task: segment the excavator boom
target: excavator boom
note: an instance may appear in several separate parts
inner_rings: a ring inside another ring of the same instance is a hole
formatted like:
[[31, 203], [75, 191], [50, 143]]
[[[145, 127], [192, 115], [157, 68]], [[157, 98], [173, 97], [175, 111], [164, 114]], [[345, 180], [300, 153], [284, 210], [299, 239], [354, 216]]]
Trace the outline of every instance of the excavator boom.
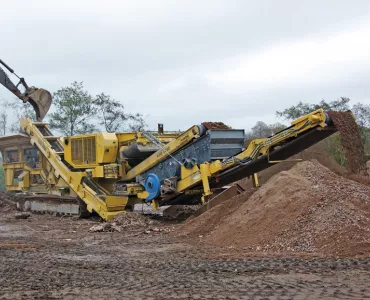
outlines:
[[[0, 83], [21, 100], [25, 103], [28, 102], [32, 105], [35, 111], [37, 120], [41, 121], [47, 113], [50, 107], [52, 102], [52, 98], [50, 92], [44, 89], [32, 87], [29, 87], [25, 81], [24, 78], [20, 78], [13, 72], [15, 71], [0, 59], [0, 64], [4, 66], [8, 71], [18, 77], [20, 82], [16, 85], [13, 83], [3, 69], [0, 66]], [[25, 89], [24, 93], [21, 92], [17, 86], [22, 85]]]

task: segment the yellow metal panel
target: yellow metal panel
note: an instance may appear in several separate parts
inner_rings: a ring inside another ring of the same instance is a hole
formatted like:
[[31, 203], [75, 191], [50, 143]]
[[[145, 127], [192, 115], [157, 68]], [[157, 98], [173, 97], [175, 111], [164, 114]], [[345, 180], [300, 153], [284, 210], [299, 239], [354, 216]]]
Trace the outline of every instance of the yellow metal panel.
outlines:
[[114, 133], [97, 133], [95, 134], [89, 134], [65, 138], [64, 141], [64, 154], [65, 160], [75, 168], [92, 168], [102, 164], [116, 162], [118, 150], [118, 139]]
[[19, 181], [20, 179], [19, 185], [20, 189], [29, 188], [30, 186], [30, 172], [25, 170], [24, 170], [20, 176], [18, 176]]
[[164, 146], [164, 148], [156, 152], [144, 161], [130, 170], [127, 174], [125, 179], [131, 179], [151, 168], [156, 165], [161, 161], [168, 157], [170, 153], [171, 154], [190, 142], [197, 137], [199, 137], [200, 132], [198, 126], [193, 126], [167, 145]]
[[195, 165], [190, 169], [185, 168], [182, 164], [181, 169], [181, 179], [182, 179], [186, 178], [199, 171], [199, 169], [197, 165]]
[[105, 202], [106, 202], [108, 212], [109, 211], [124, 210], [125, 207], [128, 201], [128, 196], [114, 196], [108, 195], [110, 196], [106, 196]]
[[[209, 171], [211, 177], [216, 177], [221, 172], [238, 164], [238, 161], [248, 157], [255, 159], [259, 157], [259, 155], [266, 154], [271, 147], [280, 143], [292, 137], [296, 137], [300, 133], [304, 132], [316, 127], [325, 127], [327, 126], [325, 122], [326, 118], [324, 111], [320, 109], [291, 122], [292, 126], [269, 138], [258, 139], [251, 141], [247, 149], [236, 156], [236, 159], [231, 159], [224, 162], [218, 161], [214, 161], [210, 164]], [[177, 191], [184, 191], [201, 182], [202, 180], [201, 172], [194, 172], [193, 174], [181, 179], [177, 184]]]
[[92, 171], [92, 177], [95, 178], [104, 178], [104, 167], [102, 166], [99, 166], [95, 167]]
[[97, 141], [96, 140], [97, 156], [97, 163], [101, 164], [102, 163], [112, 163], [116, 162], [118, 150], [118, 140], [115, 134], [113, 133], [99, 133], [96, 135]]
[[8, 187], [13, 186], [14, 169], [13, 168], [5, 169], [4, 167], [5, 175], [5, 184], [8, 190]]

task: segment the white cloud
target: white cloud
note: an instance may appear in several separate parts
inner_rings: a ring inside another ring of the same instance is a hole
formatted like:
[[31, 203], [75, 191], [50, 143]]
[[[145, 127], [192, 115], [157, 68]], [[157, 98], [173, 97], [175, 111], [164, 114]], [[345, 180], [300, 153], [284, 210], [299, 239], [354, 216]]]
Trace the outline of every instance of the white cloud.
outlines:
[[226, 67], [222, 71], [207, 73], [206, 77], [210, 84], [227, 90], [231, 93], [239, 93], [244, 90], [255, 89], [262, 89], [289, 85], [312, 86], [318, 87], [343, 80], [351, 76], [360, 76], [365, 72], [370, 72], [370, 23], [359, 24], [357, 28], [352, 28], [348, 31], [334, 34], [325, 37], [296, 40], [273, 45], [256, 53], [249, 53], [227, 59], [225, 63]]
[[[147, 114], [150, 127], [154, 129], [157, 122], [164, 122], [167, 129], [184, 129], [203, 121], [223, 121], [239, 128], [251, 128], [257, 120], [272, 122], [275, 111], [283, 109], [300, 101], [318, 102], [322, 99], [332, 100], [346, 95], [355, 101], [370, 103], [369, 22], [370, 0], [357, 0], [355, 4], [349, 1], [325, 0], [298, 1], [294, 0], [265, 0], [261, 1], [245, 0], [204, 0], [200, 1], [142, 0], [133, 1], [123, 0], [83, 0], [77, 1], [15, 0], [2, 3], [0, 12], [1, 58], [27, 80], [28, 84], [45, 88], [53, 92], [75, 81], [83, 81], [86, 88], [92, 95], [103, 92], [122, 102], [129, 112]], [[12, 97], [8, 91], [0, 86], [0, 99]]]

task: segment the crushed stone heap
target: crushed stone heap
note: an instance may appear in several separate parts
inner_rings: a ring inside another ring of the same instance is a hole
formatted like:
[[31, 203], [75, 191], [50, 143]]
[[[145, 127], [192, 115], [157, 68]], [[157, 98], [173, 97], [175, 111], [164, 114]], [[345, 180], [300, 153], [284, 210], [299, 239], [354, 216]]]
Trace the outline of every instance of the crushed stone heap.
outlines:
[[368, 176], [364, 149], [359, 127], [356, 122], [354, 117], [351, 111], [341, 112], [329, 111], [328, 114], [332, 119], [341, 136], [341, 143], [343, 147], [346, 159], [347, 168], [351, 173], [365, 175], [363, 176]]
[[334, 256], [341, 255], [368, 255], [370, 251], [370, 187], [348, 179], [334, 173], [314, 160], [302, 162], [296, 165], [290, 171], [283, 171], [273, 177], [253, 194], [247, 193], [239, 195], [213, 208], [202, 215], [182, 225], [174, 235], [179, 236], [201, 237], [204, 242], [220, 246], [241, 248], [252, 251], [282, 252], [308, 252], [324, 255]]

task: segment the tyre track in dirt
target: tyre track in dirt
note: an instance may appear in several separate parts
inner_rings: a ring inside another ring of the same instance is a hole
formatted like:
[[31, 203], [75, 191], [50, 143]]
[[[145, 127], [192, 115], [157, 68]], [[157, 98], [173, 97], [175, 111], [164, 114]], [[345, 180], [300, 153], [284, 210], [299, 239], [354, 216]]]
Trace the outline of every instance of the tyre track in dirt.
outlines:
[[[368, 282], [370, 275], [370, 258], [355, 259], [335, 259], [291, 257], [275, 257], [271, 255], [259, 257], [225, 248], [212, 247], [199, 243], [190, 243], [163, 234], [128, 237], [121, 233], [87, 233], [91, 223], [58, 218], [32, 215], [30, 223], [26, 220], [12, 221], [10, 225], [16, 225], [16, 231], [0, 232], [0, 299], [178, 299], [321, 299], [347, 298], [360, 299], [370, 297]], [[0, 218], [0, 224], [10, 222]]]

